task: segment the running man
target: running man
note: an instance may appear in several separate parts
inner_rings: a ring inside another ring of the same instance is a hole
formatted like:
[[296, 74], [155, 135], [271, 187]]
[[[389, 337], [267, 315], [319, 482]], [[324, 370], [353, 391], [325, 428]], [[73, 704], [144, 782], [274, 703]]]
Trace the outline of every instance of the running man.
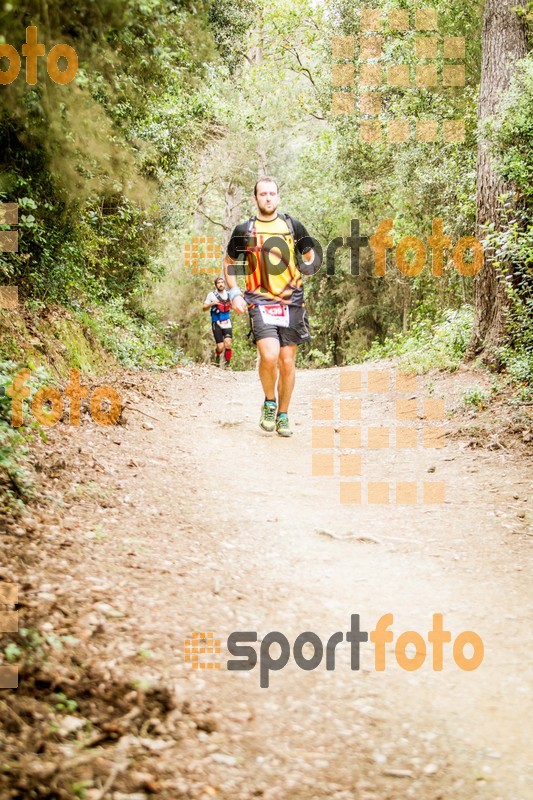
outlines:
[[[295, 383], [295, 367], [297, 346], [311, 339], [304, 301], [302, 274], [314, 274], [321, 266], [321, 257], [315, 257], [312, 239], [305, 228], [298, 220], [277, 211], [280, 200], [278, 184], [273, 178], [263, 177], [254, 186], [254, 198], [258, 214], [235, 228], [228, 243], [224, 266], [225, 278], [233, 310], [240, 314], [249, 311], [252, 330], [259, 355], [259, 373], [265, 397], [259, 424], [263, 430], [287, 437], [292, 435], [288, 417], [288, 410]], [[243, 297], [232, 268], [241, 254], [246, 261], [246, 288]]]
[[225, 368], [229, 368], [232, 355], [232, 329], [230, 313], [230, 301], [223, 276], [218, 276], [215, 280], [215, 290], [208, 293], [205, 299], [203, 307], [204, 311], [210, 310], [211, 314], [212, 330], [215, 341], [215, 350], [214, 357], [216, 366], [220, 366], [220, 356], [224, 350], [225, 360]]

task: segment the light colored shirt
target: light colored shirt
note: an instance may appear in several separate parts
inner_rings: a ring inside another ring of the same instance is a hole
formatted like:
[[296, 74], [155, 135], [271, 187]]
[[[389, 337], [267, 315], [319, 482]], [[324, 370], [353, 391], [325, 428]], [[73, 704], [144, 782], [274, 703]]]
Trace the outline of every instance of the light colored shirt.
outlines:
[[[207, 305], [211, 303], [218, 303], [221, 301], [217, 297], [214, 291], [210, 291], [207, 295], [204, 301], [204, 305]], [[227, 290], [224, 290], [218, 294], [223, 301], [227, 301], [228, 297], [228, 293]]]

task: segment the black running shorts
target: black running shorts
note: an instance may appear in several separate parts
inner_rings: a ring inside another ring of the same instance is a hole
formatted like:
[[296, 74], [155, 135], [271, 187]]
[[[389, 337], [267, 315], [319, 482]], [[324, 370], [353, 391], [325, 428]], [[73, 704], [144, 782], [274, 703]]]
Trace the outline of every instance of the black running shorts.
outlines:
[[212, 324], [212, 329], [215, 341], [218, 344], [223, 343], [225, 338], [232, 338], [232, 327], [222, 329], [215, 320]]
[[284, 327], [266, 323], [264, 321], [258, 306], [253, 306], [249, 311], [252, 329], [255, 342], [267, 338], [276, 338], [280, 343], [281, 347], [294, 344], [299, 345], [311, 340], [309, 324], [305, 307], [301, 306], [289, 306], [289, 327]]

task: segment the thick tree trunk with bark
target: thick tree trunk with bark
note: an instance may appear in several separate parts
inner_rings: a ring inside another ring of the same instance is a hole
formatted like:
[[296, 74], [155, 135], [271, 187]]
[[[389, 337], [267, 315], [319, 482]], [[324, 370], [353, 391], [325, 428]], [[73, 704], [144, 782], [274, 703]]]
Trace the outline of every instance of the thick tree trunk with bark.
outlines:
[[[525, 0], [486, 0], [485, 7], [482, 39], [483, 51], [478, 116], [480, 130], [485, 121], [496, 114], [499, 108], [502, 95], [508, 88], [517, 60], [525, 56], [528, 49], [526, 28], [522, 18], [512, 9], [526, 5]], [[486, 360], [491, 360], [495, 349], [503, 339], [504, 329], [505, 290], [495, 270], [493, 254], [487, 249], [484, 269], [475, 277], [475, 308], [476, 314], [474, 330], [470, 348], [471, 355], [481, 352]], [[512, 187], [503, 183], [495, 173], [487, 141], [480, 135], [477, 166], [477, 236], [482, 240], [486, 223], [494, 223], [496, 229], [505, 224], [498, 198], [503, 192], [512, 191]], [[512, 272], [512, 264], [507, 267]]]

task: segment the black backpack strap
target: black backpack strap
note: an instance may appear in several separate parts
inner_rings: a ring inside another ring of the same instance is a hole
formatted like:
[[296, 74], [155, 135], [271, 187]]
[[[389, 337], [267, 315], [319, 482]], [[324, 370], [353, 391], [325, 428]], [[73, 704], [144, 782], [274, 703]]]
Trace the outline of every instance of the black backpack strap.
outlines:
[[[251, 238], [254, 240], [252, 246], [255, 246], [256, 242], [253, 233], [255, 225], [256, 217], [254, 216], [248, 220], [246, 234], [245, 239], [247, 248]], [[246, 259], [246, 252], [243, 256], [243, 264]]]
[[[247, 248], [249, 240], [252, 236], [253, 231], [255, 224], [256, 217], [254, 216], [248, 220], [247, 225], [246, 233], [244, 237], [246, 246]], [[235, 275], [240, 275], [244, 276], [247, 274], [246, 267], [247, 252], [245, 248], [245, 250], [239, 251], [239, 258], [243, 257], [242, 258], [242, 273], [240, 270], [240, 266], [238, 273], [235, 265]]]
[[[245, 335], [249, 345], [255, 346], [256, 342], [253, 329], [252, 322], [250, 314], [248, 318], [249, 322], [249, 332]], [[255, 216], [249, 219], [247, 227], [246, 239], [247, 243], [252, 236], [255, 224], [256, 218]]]
[[286, 222], [289, 229], [289, 231], [296, 245], [296, 239], [293, 219], [292, 218], [289, 214], [285, 214], [283, 215], [285, 222]]
[[298, 266], [301, 262], [301, 254], [298, 249], [297, 244], [297, 238], [295, 232], [294, 222], [292, 218], [289, 214], [283, 214], [283, 217], [289, 229], [290, 235], [292, 236], [294, 244], [294, 248], [295, 258]]
[[251, 315], [249, 313], [248, 317], [249, 325], [249, 329], [247, 335], [246, 333], [246, 338], [249, 345], [254, 346], [255, 346], [256, 342], [253, 327]]

